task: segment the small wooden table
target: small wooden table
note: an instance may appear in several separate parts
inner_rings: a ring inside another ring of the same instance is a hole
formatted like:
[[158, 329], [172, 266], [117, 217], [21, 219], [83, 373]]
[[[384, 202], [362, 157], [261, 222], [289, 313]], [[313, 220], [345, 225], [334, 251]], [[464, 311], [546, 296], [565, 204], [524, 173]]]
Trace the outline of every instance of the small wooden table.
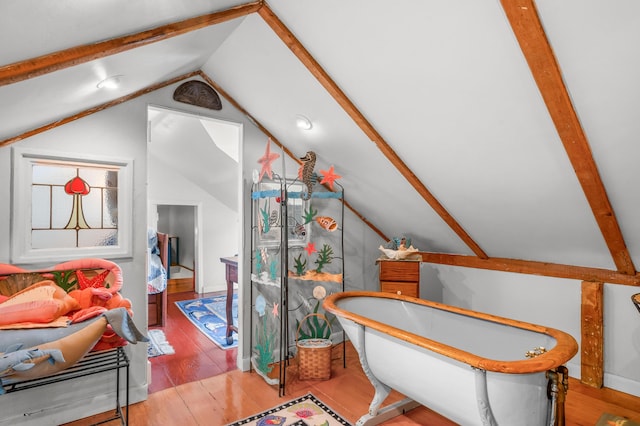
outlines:
[[233, 282], [238, 283], [238, 276], [237, 267], [238, 259], [237, 255], [232, 257], [226, 257], [220, 258], [220, 261], [225, 264], [225, 271], [227, 286], [226, 313], [227, 325], [226, 336], [227, 344], [230, 345], [233, 343], [233, 339], [232, 335], [233, 331], [238, 332], [237, 327], [233, 323], [232, 309], [233, 297]]

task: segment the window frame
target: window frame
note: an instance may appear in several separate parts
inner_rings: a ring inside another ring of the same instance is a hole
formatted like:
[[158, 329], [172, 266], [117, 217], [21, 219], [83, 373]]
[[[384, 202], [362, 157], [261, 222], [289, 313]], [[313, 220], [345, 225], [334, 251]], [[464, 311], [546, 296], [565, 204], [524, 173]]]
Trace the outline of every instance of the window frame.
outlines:
[[[61, 261], [85, 257], [116, 258], [132, 258], [132, 221], [133, 159], [98, 156], [83, 154], [75, 154], [34, 149], [13, 147], [11, 230], [11, 263], [22, 264], [56, 261]], [[72, 165], [101, 165], [118, 168], [118, 186], [117, 190], [118, 204], [117, 245], [67, 248], [63, 247], [55, 248], [37, 249], [33, 248], [31, 243], [32, 227], [32, 164], [45, 160]]]

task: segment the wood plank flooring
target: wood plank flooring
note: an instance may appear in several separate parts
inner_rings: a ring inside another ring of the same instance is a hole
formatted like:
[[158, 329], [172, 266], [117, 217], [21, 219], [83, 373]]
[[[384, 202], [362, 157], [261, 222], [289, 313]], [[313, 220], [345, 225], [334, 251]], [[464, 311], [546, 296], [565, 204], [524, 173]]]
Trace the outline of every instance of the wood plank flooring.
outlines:
[[[176, 356], [163, 356], [152, 359], [152, 383], [148, 400], [131, 406], [129, 422], [131, 426], [201, 425], [212, 426], [223, 425], [259, 412], [310, 392], [320, 399], [353, 424], [367, 411], [373, 395], [373, 388], [364, 374], [355, 351], [348, 342], [346, 349], [346, 359], [347, 367], [343, 369], [342, 346], [335, 347], [332, 356], [332, 379], [324, 381], [300, 381], [297, 376], [297, 367], [293, 359], [287, 371], [286, 395], [279, 398], [277, 388], [269, 385], [254, 372], [242, 372], [235, 368], [235, 351], [222, 351], [195, 329], [177, 309], [173, 302], [179, 298], [189, 299], [197, 297], [192, 293], [176, 294], [169, 304], [169, 320], [164, 332], [176, 350]], [[604, 412], [625, 416], [633, 421], [640, 422], [640, 398], [607, 389], [594, 389], [571, 379], [566, 404], [566, 426], [593, 426]], [[420, 407], [382, 424], [387, 425], [412, 425], [451, 426], [456, 424], [425, 407]], [[92, 424], [108, 417], [111, 413], [100, 415], [69, 423], [65, 426], [83, 426]], [[395, 392], [385, 401], [385, 405], [403, 399], [401, 395]], [[119, 422], [111, 422], [106, 425], [115, 425]]]
[[201, 297], [206, 297], [227, 293], [210, 293], [199, 295], [193, 292], [168, 293], [167, 320], [164, 327], [151, 327], [162, 329], [176, 353], [172, 355], [167, 355], [151, 358], [152, 378], [148, 393], [153, 393], [167, 388], [218, 375], [236, 368], [237, 349], [222, 350], [196, 328], [179, 310], [175, 302], [181, 300], [189, 300]]

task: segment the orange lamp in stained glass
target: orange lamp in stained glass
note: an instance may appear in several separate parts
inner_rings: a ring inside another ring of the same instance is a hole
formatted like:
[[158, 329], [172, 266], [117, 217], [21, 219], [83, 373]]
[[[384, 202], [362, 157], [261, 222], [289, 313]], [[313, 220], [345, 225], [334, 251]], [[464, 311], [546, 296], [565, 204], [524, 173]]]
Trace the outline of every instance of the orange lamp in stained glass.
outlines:
[[73, 198], [73, 206], [70, 218], [65, 228], [68, 229], [89, 229], [90, 227], [86, 222], [83, 211], [82, 204], [82, 197], [88, 194], [91, 188], [88, 183], [78, 176], [76, 176], [67, 182], [64, 187], [65, 193], [71, 195]]

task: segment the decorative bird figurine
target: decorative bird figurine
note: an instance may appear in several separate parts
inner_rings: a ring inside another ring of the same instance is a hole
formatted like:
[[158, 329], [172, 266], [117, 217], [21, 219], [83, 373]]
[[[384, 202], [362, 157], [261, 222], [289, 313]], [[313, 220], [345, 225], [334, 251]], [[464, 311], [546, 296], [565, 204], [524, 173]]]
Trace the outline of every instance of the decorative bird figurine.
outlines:
[[312, 151], [308, 151], [304, 156], [300, 158], [302, 164], [299, 170], [299, 177], [307, 187], [307, 193], [301, 197], [305, 200], [309, 200], [311, 196], [313, 184], [315, 183], [314, 174], [314, 169], [316, 161], [316, 154]]

